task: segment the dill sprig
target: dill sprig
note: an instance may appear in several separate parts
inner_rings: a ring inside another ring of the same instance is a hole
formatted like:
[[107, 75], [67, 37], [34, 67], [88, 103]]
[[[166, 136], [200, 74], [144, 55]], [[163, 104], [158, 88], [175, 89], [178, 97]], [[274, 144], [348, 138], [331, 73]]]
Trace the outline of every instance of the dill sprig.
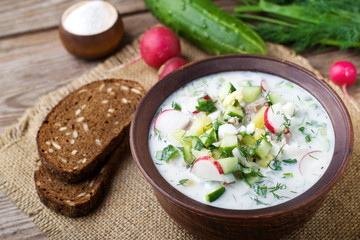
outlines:
[[[258, 1], [246, 1], [246, 6], [239, 6], [234, 9], [238, 17], [244, 19], [250, 18], [258, 20], [263, 23], [252, 26], [255, 30], [264, 40], [284, 44], [291, 44], [294, 49], [299, 52], [316, 45], [325, 45], [336, 46], [342, 49], [353, 47], [360, 48], [360, 0], [319, 0], [315, 1], [309, 0], [260, 0]], [[266, 15], [254, 15], [246, 13], [261, 13]]]

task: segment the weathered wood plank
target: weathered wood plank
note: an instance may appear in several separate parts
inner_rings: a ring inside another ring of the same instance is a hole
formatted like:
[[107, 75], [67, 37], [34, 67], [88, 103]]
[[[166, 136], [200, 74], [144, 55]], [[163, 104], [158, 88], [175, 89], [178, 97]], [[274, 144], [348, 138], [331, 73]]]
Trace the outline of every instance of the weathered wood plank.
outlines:
[[[70, 0], [56, 0], [48, 1], [38, 0], [24, 1], [2, 0], [0, 10], [0, 37], [18, 34], [33, 31], [37, 31], [57, 27], [61, 16], [65, 9], [72, 5], [76, 1]], [[145, 3], [141, 0], [109, 0], [109, 2], [113, 3], [120, 13], [121, 14], [127, 14], [139, 11], [142, 11], [146, 9]]]
[[[60, 87], [93, 68], [103, 60], [93, 61], [84, 61], [71, 56], [63, 47], [58, 37], [58, 32], [56, 29], [31, 34], [27, 34], [8, 39], [0, 40], [0, 134], [5, 127], [13, 123], [15, 119], [21, 116], [25, 109], [33, 105], [38, 97], [46, 93], [54, 90]], [[158, 22], [150, 13], [142, 13], [134, 16], [130, 16], [124, 17], [125, 31], [126, 32], [124, 41], [122, 45], [129, 43], [129, 42], [148, 28]]]

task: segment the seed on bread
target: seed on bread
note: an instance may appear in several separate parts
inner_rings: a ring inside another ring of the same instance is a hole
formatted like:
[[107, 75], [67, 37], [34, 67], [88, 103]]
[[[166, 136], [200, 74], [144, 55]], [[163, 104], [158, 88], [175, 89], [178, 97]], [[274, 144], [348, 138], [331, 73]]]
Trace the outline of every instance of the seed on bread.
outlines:
[[[58, 104], [48, 115], [45, 119], [38, 132], [37, 139], [38, 149], [46, 168], [54, 174], [59, 176], [63, 181], [73, 183], [85, 179], [104, 164], [105, 158], [114, 148], [118, 142], [118, 137], [124, 127], [130, 123], [132, 118], [133, 113], [142, 96], [145, 92], [140, 84], [132, 81], [111, 79], [93, 82], [71, 93]], [[85, 162], [82, 161], [78, 162], [84, 153], [88, 154]], [[109, 94], [114, 94], [114, 97], [109, 98]], [[66, 164], [60, 159], [66, 159]]]
[[[55, 176], [45, 168], [40, 159], [37, 159], [36, 166], [40, 167], [34, 172], [34, 180], [36, 189], [40, 199], [47, 207], [66, 216], [74, 217], [78, 217], [86, 214], [93, 210], [97, 206], [104, 195], [106, 188], [114, 170], [118, 166], [119, 160], [123, 155], [129, 152], [128, 133], [128, 128], [127, 126], [121, 136], [123, 140], [119, 147], [118, 147], [107, 157], [108, 161], [101, 169], [88, 179], [77, 183], [66, 183]], [[48, 181], [50, 177], [52, 181]]]

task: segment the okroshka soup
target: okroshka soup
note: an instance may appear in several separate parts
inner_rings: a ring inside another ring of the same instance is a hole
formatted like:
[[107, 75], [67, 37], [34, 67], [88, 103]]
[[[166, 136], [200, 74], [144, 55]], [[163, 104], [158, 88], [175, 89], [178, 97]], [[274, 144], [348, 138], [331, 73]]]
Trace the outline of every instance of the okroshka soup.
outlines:
[[169, 96], [159, 108], [149, 131], [149, 147], [152, 159], [161, 175], [176, 189], [194, 200], [213, 206], [230, 209], [258, 209], [283, 203], [303, 193], [317, 182], [326, 170], [331, 160], [334, 150], [334, 131], [329, 117], [319, 102], [308, 92], [299, 86], [280, 77], [259, 72], [235, 71], [215, 74], [200, 78], [189, 83]]

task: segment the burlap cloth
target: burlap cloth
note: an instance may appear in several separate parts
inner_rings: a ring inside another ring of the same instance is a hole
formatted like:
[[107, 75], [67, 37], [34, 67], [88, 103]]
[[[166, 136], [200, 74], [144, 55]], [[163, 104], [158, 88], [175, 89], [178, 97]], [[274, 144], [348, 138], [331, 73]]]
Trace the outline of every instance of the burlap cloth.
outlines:
[[[62, 98], [75, 89], [94, 80], [115, 77], [139, 81], [147, 90], [158, 80], [157, 71], [149, 67], [141, 60], [127, 67], [114, 69], [139, 55], [138, 40], [131, 45], [127, 45], [119, 52], [91, 71], [65, 86], [40, 98], [37, 104], [26, 111], [17, 124], [8, 129], [0, 139], [0, 187], [6, 194], [23, 212], [31, 217], [36, 225], [50, 238], [57, 239], [198, 239], [181, 228], [163, 211], [153, 194], [152, 189], [139, 172], [129, 153], [121, 159], [117, 173], [103, 202], [94, 212], [87, 216], [74, 219], [59, 215], [49, 210], [42, 204], [37, 196], [33, 180], [33, 174], [34, 164], [37, 154], [35, 138], [37, 131], [43, 119], [51, 108]], [[355, 145], [352, 159], [343, 178], [334, 188], [314, 218], [303, 227], [284, 239], [360, 239], [360, 166], [359, 162], [360, 152], [360, 116], [351, 104], [345, 102], [351, 114], [355, 132]], [[269, 55], [294, 62], [320, 75], [309, 63], [305, 58], [298, 56], [292, 51], [280, 45], [268, 44]], [[182, 40], [182, 55], [189, 61], [202, 58], [207, 55], [188, 43]], [[339, 87], [330, 84], [338, 94], [345, 99]]]

